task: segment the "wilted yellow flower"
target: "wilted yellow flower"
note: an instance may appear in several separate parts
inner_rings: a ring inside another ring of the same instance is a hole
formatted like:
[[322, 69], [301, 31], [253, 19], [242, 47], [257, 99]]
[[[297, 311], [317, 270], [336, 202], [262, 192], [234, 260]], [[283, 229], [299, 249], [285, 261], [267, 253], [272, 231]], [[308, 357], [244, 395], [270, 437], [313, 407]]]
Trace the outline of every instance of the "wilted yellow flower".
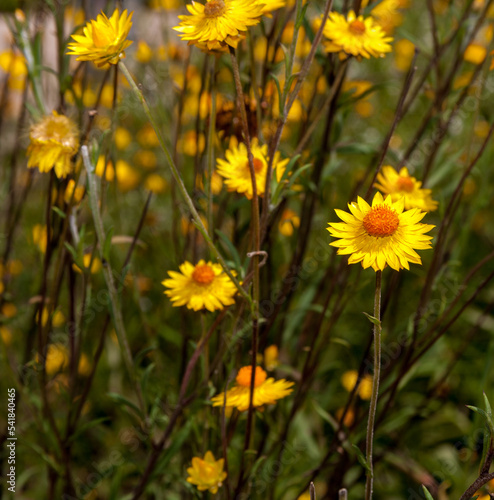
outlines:
[[376, 179], [378, 181], [373, 185], [384, 194], [390, 194], [393, 202], [400, 200], [400, 198], [404, 198], [405, 209], [408, 210], [414, 208], [418, 208], [427, 212], [436, 210], [438, 206], [438, 202], [432, 200], [431, 196], [432, 190], [421, 188], [422, 183], [415, 178], [410, 176], [406, 167], [402, 167], [398, 173], [392, 166], [383, 166]]
[[47, 230], [46, 225], [37, 224], [33, 227], [32, 232], [33, 243], [38, 246], [41, 252], [45, 253], [47, 245]]
[[270, 371], [274, 370], [280, 364], [279, 359], [279, 351], [277, 345], [271, 345], [266, 348], [264, 352], [264, 363], [267, 370]]
[[179, 32], [182, 39], [203, 49], [212, 50], [226, 50], [228, 46], [236, 48], [240, 40], [244, 39], [248, 28], [259, 23], [263, 10], [262, 4], [248, 0], [208, 0], [205, 5], [193, 1], [191, 5], [186, 6], [191, 15], [178, 16], [182, 23], [172, 29]]
[[45, 116], [40, 122], [32, 126], [30, 130], [30, 143], [27, 150], [29, 168], [37, 167], [40, 172], [49, 172], [53, 167], [58, 178], [65, 178], [72, 170], [71, 159], [77, 153], [79, 146], [78, 130], [76, 124], [66, 116], [60, 115], [53, 111], [53, 114]]
[[375, 20], [371, 17], [364, 19], [364, 16], [356, 16], [354, 11], [351, 10], [348, 14], [347, 18], [340, 14], [335, 12], [331, 12], [325, 25], [323, 33], [327, 40], [325, 44], [326, 51], [331, 52], [342, 52], [350, 56], [363, 57], [367, 58], [374, 57], [383, 57], [385, 53], [392, 51], [390, 43], [393, 39], [387, 36], [380, 26], [376, 24]]
[[[268, 404], [275, 404], [277, 400], [284, 398], [293, 391], [292, 387], [295, 382], [289, 382], [284, 379], [276, 380], [272, 378], [267, 379], [267, 374], [261, 367], [256, 366], [254, 385], [253, 403], [253, 407], [260, 408]], [[240, 369], [237, 375], [235, 386], [226, 392], [226, 403], [225, 400], [225, 392], [219, 394], [211, 399], [213, 406], [219, 406], [234, 407], [241, 411], [246, 411], [249, 407], [252, 366], [245, 366]]]
[[287, 237], [292, 236], [294, 230], [300, 226], [300, 217], [292, 210], [287, 208], [282, 213], [278, 227], [279, 230], [282, 235]]
[[[225, 152], [225, 160], [217, 158], [217, 172], [226, 179], [224, 182], [229, 191], [235, 191], [245, 195], [250, 200], [253, 195], [253, 188], [247, 153], [247, 149], [244, 143], [238, 143], [236, 139], [232, 138], [229, 149]], [[253, 162], [254, 166], [256, 183], [257, 194], [261, 197], [264, 193], [268, 163], [268, 145], [260, 146], [256, 137], [251, 141], [251, 151], [254, 158]], [[280, 160], [280, 154], [276, 151], [273, 163], [273, 170], [278, 181], [280, 181], [289, 159]]]
[[73, 204], [76, 205], [80, 203], [85, 193], [85, 186], [77, 186], [75, 181], [72, 179], [70, 179], [65, 190], [64, 196], [64, 200], [68, 205], [72, 201]]
[[219, 264], [207, 263], [202, 259], [195, 266], [187, 261], [180, 265], [180, 272], [172, 271], [168, 272], [170, 278], [163, 281], [162, 284], [169, 289], [164, 292], [172, 302], [174, 307], [186, 305], [188, 309], [192, 309], [195, 311], [206, 309], [210, 311], [220, 310], [227, 306], [234, 304], [234, 296], [238, 290], [228, 276], [224, 273], [222, 268]]
[[224, 459], [220, 459], [216, 461], [211, 451], [207, 451], [204, 458], [197, 457], [193, 457], [192, 462], [192, 466], [187, 469], [188, 476], [186, 481], [196, 486], [199, 491], [204, 491], [209, 490], [212, 494], [216, 494], [218, 490], [227, 476], [227, 473], [223, 471], [224, 463]]
[[[371, 396], [372, 392], [372, 376], [368, 374], [365, 374], [360, 381], [357, 393], [361, 398], [365, 400], [369, 400]], [[354, 370], [349, 370], [351, 371], [347, 371], [342, 375], [341, 380], [343, 386], [348, 392], [352, 391], [356, 384], [358, 379], [358, 372]]]
[[133, 13], [128, 14], [127, 10], [123, 10], [121, 16], [117, 8], [109, 19], [103, 12], [94, 20], [88, 22], [83, 30], [83, 35], [71, 35], [75, 41], [68, 44], [69, 54], [78, 56], [75, 60], [82, 61], [93, 61], [97, 67], [105, 69], [109, 68], [111, 64], [117, 64], [120, 59], [125, 58], [125, 49], [133, 42], [126, 40], [132, 24], [131, 20]]
[[328, 230], [332, 237], [341, 238], [329, 244], [338, 248], [337, 255], [349, 255], [348, 264], [361, 263], [363, 268], [372, 267], [375, 271], [382, 270], [388, 265], [398, 271], [403, 268], [409, 269], [409, 262], [421, 264], [421, 259], [414, 249], [431, 249], [430, 241], [432, 237], [425, 234], [435, 226], [419, 223], [426, 214], [417, 208], [412, 209], [404, 212], [404, 198], [394, 203], [389, 194], [385, 200], [379, 192], [375, 194], [371, 207], [364, 199], [358, 197], [358, 203], [352, 202], [348, 206], [352, 214], [336, 209], [335, 212], [344, 223], [330, 223]]

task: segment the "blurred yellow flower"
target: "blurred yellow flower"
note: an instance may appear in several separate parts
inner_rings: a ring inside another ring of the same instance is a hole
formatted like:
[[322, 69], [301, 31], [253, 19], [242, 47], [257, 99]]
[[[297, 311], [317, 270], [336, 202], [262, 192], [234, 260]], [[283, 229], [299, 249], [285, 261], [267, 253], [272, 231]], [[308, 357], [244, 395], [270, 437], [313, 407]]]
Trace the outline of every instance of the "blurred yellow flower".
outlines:
[[[256, 366], [254, 385], [253, 403], [253, 407], [258, 408], [268, 404], [275, 404], [277, 400], [284, 398], [293, 391], [292, 387], [295, 382], [289, 382], [284, 379], [276, 381], [272, 378], [267, 379], [267, 374], [261, 367]], [[226, 392], [226, 403], [225, 400], [225, 392], [221, 393], [211, 399], [213, 406], [219, 406], [234, 407], [241, 411], [246, 411], [249, 407], [252, 366], [245, 366], [240, 369], [236, 378], [236, 384]]]
[[23, 90], [25, 85], [27, 73], [27, 68], [25, 58], [19, 51], [9, 50], [0, 53], [0, 67], [4, 72], [8, 74], [8, 85], [11, 90]]
[[325, 25], [323, 33], [326, 38], [325, 47], [327, 52], [341, 52], [351, 56], [368, 58], [373, 57], [382, 57], [388, 52], [392, 50], [390, 43], [393, 39], [387, 36], [380, 26], [376, 24], [375, 20], [371, 17], [365, 18], [362, 16], [356, 16], [354, 11], [351, 10], [348, 14], [347, 18], [340, 14], [335, 12], [331, 12]]
[[150, 7], [154, 9], [174, 10], [175, 9], [179, 8], [181, 5], [179, 1], [180, 0], [151, 0], [150, 3]]
[[151, 61], [153, 56], [153, 52], [150, 46], [143, 40], [139, 40], [137, 46], [135, 57], [137, 61], [143, 64], [147, 64]]
[[116, 147], [120, 150], [124, 150], [128, 148], [132, 141], [132, 136], [130, 132], [125, 128], [121, 127], [116, 127], [114, 139]]
[[[102, 268], [102, 264], [100, 259], [96, 256], [94, 256], [91, 267], [90, 272], [91, 274], [95, 274], [99, 272]], [[92, 257], [91, 253], [87, 253], [83, 255], [83, 265], [86, 270], [88, 270], [91, 263], [91, 259]], [[81, 268], [74, 263], [72, 267], [75, 271], [79, 273], [83, 273], [82, 272]]]
[[[68, 366], [69, 360], [68, 351], [66, 347], [62, 344], [50, 344], [47, 349], [46, 356], [45, 367], [47, 375], [53, 375], [61, 371], [65, 370]], [[39, 356], [36, 355], [37, 362], [40, 362]]]
[[75, 181], [72, 179], [70, 179], [65, 190], [64, 195], [64, 200], [68, 205], [72, 201], [73, 205], [79, 204], [84, 196], [85, 192], [85, 186], [77, 186]]
[[109, 19], [103, 12], [96, 19], [87, 23], [83, 30], [83, 35], [71, 35], [75, 41], [68, 44], [69, 54], [78, 56], [75, 60], [82, 61], [93, 61], [97, 67], [105, 69], [109, 68], [111, 64], [117, 64], [120, 59], [125, 58], [125, 49], [133, 42], [126, 40], [132, 24], [131, 20], [133, 13], [128, 14], [127, 10], [123, 10], [121, 16], [117, 8]]
[[118, 160], [115, 166], [115, 170], [117, 181], [118, 187], [122, 192], [126, 192], [131, 190], [135, 188], [139, 184], [140, 178], [139, 173], [124, 160]]
[[0, 337], [4, 344], [8, 346], [12, 343], [12, 334], [11, 330], [7, 327], [3, 326], [0, 326]]
[[[44, 307], [42, 313], [41, 322], [42, 326], [46, 326], [51, 314], [51, 323], [53, 327], [57, 328], [61, 326], [65, 323], [65, 316], [61, 311], [57, 309], [53, 313], [49, 307]], [[36, 320], [39, 321], [39, 311], [36, 316]]]
[[286, 4], [286, 0], [258, 0], [258, 3], [261, 5], [262, 9], [262, 14], [266, 15], [270, 18], [269, 13], [279, 9], [285, 6]]
[[205, 142], [206, 142], [204, 134], [197, 135], [195, 130], [190, 130], [184, 133], [178, 144], [178, 150], [186, 155], [191, 156], [196, 156], [197, 152], [202, 153], [205, 148]]
[[[395, 28], [401, 25], [403, 21], [403, 16], [398, 10], [406, 6], [404, 0], [381, 0], [371, 11], [371, 16], [375, 18], [378, 25], [380, 25], [387, 34], [392, 34]], [[367, 1], [362, 2], [362, 7], [365, 7], [369, 3]]]
[[[371, 396], [372, 392], [372, 376], [368, 374], [365, 374], [360, 381], [357, 393], [361, 398], [365, 400], [369, 400]], [[354, 370], [351, 370], [344, 373], [341, 378], [341, 382], [344, 388], [349, 392], [353, 390], [357, 382], [358, 378], [358, 372]]]
[[30, 130], [30, 143], [27, 150], [29, 168], [37, 167], [40, 172], [49, 172], [53, 167], [58, 178], [65, 178], [72, 170], [71, 158], [78, 152], [79, 146], [78, 129], [76, 124], [70, 119], [64, 115], [60, 115], [53, 111], [53, 114], [45, 116], [40, 122], [32, 126]]
[[211, 451], [207, 451], [204, 458], [196, 457], [192, 457], [192, 467], [187, 468], [188, 477], [186, 481], [196, 486], [199, 491], [204, 491], [208, 490], [211, 494], [216, 494], [218, 490], [227, 476], [227, 473], [223, 471], [224, 465], [224, 459], [220, 459], [216, 461]]
[[278, 227], [279, 230], [282, 235], [287, 237], [292, 236], [294, 230], [300, 226], [300, 219], [298, 215], [292, 210], [287, 208], [282, 213]]
[[426, 214], [417, 208], [412, 209], [404, 212], [404, 198], [394, 203], [390, 195], [385, 198], [379, 192], [375, 194], [371, 207], [364, 199], [358, 197], [358, 201], [348, 204], [351, 214], [338, 209], [334, 210], [344, 223], [330, 223], [328, 230], [332, 236], [339, 239], [329, 244], [338, 248], [337, 255], [349, 255], [348, 264], [360, 263], [364, 269], [371, 267], [376, 271], [383, 270], [388, 265], [393, 269], [398, 271], [403, 268], [409, 269], [409, 262], [423, 264], [420, 257], [414, 249], [428, 249], [432, 248], [430, 244], [431, 236], [424, 235], [435, 226], [419, 223]]
[[274, 370], [280, 364], [279, 359], [279, 351], [277, 345], [272, 345], [267, 347], [264, 351], [264, 363], [267, 370], [270, 371]]
[[38, 247], [42, 253], [45, 253], [47, 244], [47, 230], [46, 225], [37, 224], [33, 227], [32, 232], [33, 243], [38, 246]]
[[236, 48], [240, 40], [244, 39], [248, 28], [259, 23], [263, 10], [262, 4], [248, 0], [208, 0], [205, 5], [195, 2], [186, 6], [191, 15], [178, 16], [181, 21], [179, 26], [172, 28], [180, 33], [182, 39], [198, 46], [202, 49], [211, 50], [224, 50], [229, 46]]
[[155, 131], [150, 124], [146, 124], [138, 131], [137, 136], [137, 140], [143, 148], [150, 148], [159, 146], [159, 141]]
[[404, 205], [406, 210], [417, 208], [427, 212], [436, 210], [438, 206], [438, 202], [431, 199], [432, 190], [421, 188], [422, 183], [415, 178], [410, 176], [407, 167], [402, 167], [398, 173], [392, 166], [383, 166], [376, 179], [378, 181], [373, 185], [384, 194], [390, 194], [393, 202], [397, 202], [404, 197]]
[[91, 365], [87, 356], [85, 353], [82, 353], [79, 360], [78, 369], [78, 373], [83, 376], [88, 376], [91, 372]]
[[157, 159], [156, 155], [153, 151], [147, 150], [140, 150], [135, 153], [134, 158], [135, 163], [144, 168], [150, 170], [156, 168], [157, 163]]
[[[253, 195], [253, 188], [247, 153], [247, 149], [244, 143], [240, 143], [234, 138], [232, 138], [229, 149], [225, 152], [225, 160], [217, 158], [217, 172], [226, 179], [224, 182], [229, 191], [235, 191], [244, 195], [250, 200]], [[257, 193], [260, 197], [264, 194], [268, 162], [268, 145], [260, 146], [257, 138], [254, 138], [251, 143], [251, 149], [253, 157]], [[278, 181], [280, 181], [289, 159], [280, 160], [280, 153], [276, 152], [273, 163], [273, 170]]]
[[211, 312], [218, 309], [220, 310], [227, 306], [234, 304], [234, 296], [238, 290], [228, 276], [224, 273], [222, 268], [219, 264], [207, 263], [201, 259], [195, 266], [186, 261], [179, 266], [181, 272], [171, 271], [167, 272], [171, 278], [163, 280], [162, 284], [169, 289], [164, 292], [172, 302], [174, 307], [186, 305], [188, 309], [192, 309], [195, 311], [206, 309]]
[[166, 180], [158, 174], [151, 174], [146, 178], [145, 183], [145, 188], [154, 193], [158, 194], [162, 193], [166, 190], [167, 184]]
[[95, 167], [95, 173], [97, 176], [102, 177], [105, 175], [105, 179], [109, 182], [113, 181], [115, 176], [115, 172], [112, 161], [105, 162], [105, 158], [103, 155], [99, 157]]
[[484, 61], [487, 54], [487, 50], [486, 47], [478, 43], [470, 43], [467, 47], [464, 53], [463, 57], [465, 61], [478, 65]]
[[406, 71], [410, 68], [415, 52], [415, 45], [410, 41], [406, 39], [401, 39], [395, 43], [394, 48], [394, 58], [396, 67], [401, 71]]
[[17, 312], [17, 308], [13, 303], [7, 302], [2, 305], [2, 306], [0, 311], [3, 316], [8, 319], [10, 319], [16, 316]]

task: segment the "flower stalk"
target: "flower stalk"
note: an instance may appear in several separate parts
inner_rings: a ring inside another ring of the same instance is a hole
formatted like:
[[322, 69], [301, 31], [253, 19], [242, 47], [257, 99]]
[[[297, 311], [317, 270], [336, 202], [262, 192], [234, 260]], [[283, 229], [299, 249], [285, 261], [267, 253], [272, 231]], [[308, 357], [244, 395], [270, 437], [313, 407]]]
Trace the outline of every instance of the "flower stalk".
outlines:
[[374, 349], [374, 370], [373, 379], [366, 438], [366, 459], [368, 470], [365, 491], [365, 500], [370, 500], [372, 497], [374, 476], [373, 461], [373, 451], [374, 429], [376, 411], [377, 407], [381, 364], [381, 339], [382, 327], [380, 318], [381, 306], [381, 293], [382, 271], [378, 270], [376, 273], [376, 280], [374, 300], [374, 319], [373, 323]]

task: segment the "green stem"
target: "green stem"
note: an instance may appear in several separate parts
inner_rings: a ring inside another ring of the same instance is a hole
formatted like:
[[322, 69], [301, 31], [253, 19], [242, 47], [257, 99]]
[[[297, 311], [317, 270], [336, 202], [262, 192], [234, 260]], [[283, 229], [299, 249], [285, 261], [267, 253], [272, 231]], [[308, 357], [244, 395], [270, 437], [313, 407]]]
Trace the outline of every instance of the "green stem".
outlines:
[[[121, 349], [126, 367], [131, 380], [134, 383], [141, 410], [144, 416], [146, 415], [145, 406], [141, 387], [135, 373], [133, 360], [125, 329], [122, 313], [119, 303], [118, 296], [110, 264], [105, 262], [103, 269], [105, 279], [110, 296], [110, 301], [114, 325]], [[99, 211], [98, 198], [98, 190], [94, 172], [94, 168], [90, 161], [87, 146], [83, 145], [81, 148], [81, 153], [88, 178], [89, 190], [89, 195], [91, 210], [98, 242], [101, 261], [106, 262], [103, 253], [106, 240], [102, 219]]]
[[211, 96], [211, 106], [208, 136], [207, 163], [207, 179], [208, 219], [208, 230], [212, 232], [213, 230], [213, 203], [212, 182], [214, 159], [214, 146], [215, 132], [216, 110], [216, 95], [215, 72], [216, 55], [211, 55], [212, 60], [211, 67], [211, 76], [210, 80]]
[[225, 272], [235, 285], [241, 295], [252, 305], [252, 299], [232, 273], [217, 248], [214, 244], [197, 211], [192, 200], [189, 195], [175, 163], [166, 145], [158, 124], [152, 114], [144, 97], [124, 63], [119, 61], [119, 66], [130, 85], [135, 95], [141, 103], [144, 111], [152, 126], [157, 136], [179, 190], [191, 213], [195, 224], [207, 243], [211, 251], [222, 267]]
[[381, 291], [382, 271], [376, 271], [376, 283], [374, 301], [374, 317], [378, 320], [374, 325], [373, 331], [374, 339], [374, 369], [371, 398], [370, 402], [366, 441], [366, 458], [368, 469], [365, 491], [365, 500], [371, 500], [372, 496], [374, 475], [373, 464], [373, 450], [374, 428], [378, 397], [381, 362], [381, 337], [382, 327], [380, 319], [381, 303]]

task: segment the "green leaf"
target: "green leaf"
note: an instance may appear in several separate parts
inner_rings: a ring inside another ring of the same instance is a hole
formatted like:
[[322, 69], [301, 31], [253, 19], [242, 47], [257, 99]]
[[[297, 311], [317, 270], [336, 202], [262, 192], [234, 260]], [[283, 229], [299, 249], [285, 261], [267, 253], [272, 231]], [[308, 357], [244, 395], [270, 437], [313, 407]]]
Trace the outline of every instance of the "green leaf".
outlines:
[[50, 455], [47, 454], [41, 447], [34, 443], [26, 440], [24, 443], [25, 444], [33, 449], [53, 470], [57, 471], [58, 474], [62, 474], [62, 471], [55, 459]]
[[227, 236], [220, 230], [216, 228], [215, 233], [220, 237], [221, 241], [230, 254], [234, 260], [236, 268], [239, 272], [242, 268], [241, 260], [237, 250], [233, 244]]
[[268, 74], [274, 81], [277, 88], [279, 100], [279, 113], [282, 117], [284, 104], [283, 102], [281, 89], [279, 81], [277, 77], [272, 73]]
[[105, 421], [109, 421], [112, 420], [108, 417], [102, 417], [97, 419], [96, 419], [79, 426], [75, 433], [68, 439], [67, 443], [71, 443], [73, 442], [86, 431], [92, 428], [97, 426]]
[[353, 448], [357, 455], [358, 460], [360, 463], [369, 474], [370, 472], [370, 467], [364, 455], [358, 446], [354, 444], [351, 444], [352, 448]]
[[367, 318], [370, 322], [377, 326], [381, 326], [381, 321], [373, 316], [372, 316], [365, 312], [362, 313], [367, 317]]
[[293, 185], [295, 181], [300, 175], [311, 167], [312, 167], [312, 164], [307, 164], [297, 169], [297, 170], [291, 177], [289, 182], [288, 184], [288, 188], [289, 188]]
[[132, 409], [138, 415], [142, 418], [143, 416], [139, 408], [133, 403], [124, 397], [119, 394], [115, 393], [109, 393], [106, 395], [116, 403], [120, 405], [126, 406]]
[[72, 256], [75, 263], [80, 267], [81, 267], [78, 262], [79, 258], [77, 251], [72, 245], [67, 242], [64, 243], [64, 244], [66, 248]]
[[428, 490], [423, 484], [422, 487], [426, 500], [434, 500], [432, 496]]
[[66, 215], [59, 207], [53, 206], [52, 206], [52, 210], [63, 219], [67, 218], [66, 217]]
[[306, 3], [302, 8], [298, 17], [295, 23], [295, 30], [299, 30], [302, 25], [302, 24], [304, 21], [305, 16], [309, 3]]

